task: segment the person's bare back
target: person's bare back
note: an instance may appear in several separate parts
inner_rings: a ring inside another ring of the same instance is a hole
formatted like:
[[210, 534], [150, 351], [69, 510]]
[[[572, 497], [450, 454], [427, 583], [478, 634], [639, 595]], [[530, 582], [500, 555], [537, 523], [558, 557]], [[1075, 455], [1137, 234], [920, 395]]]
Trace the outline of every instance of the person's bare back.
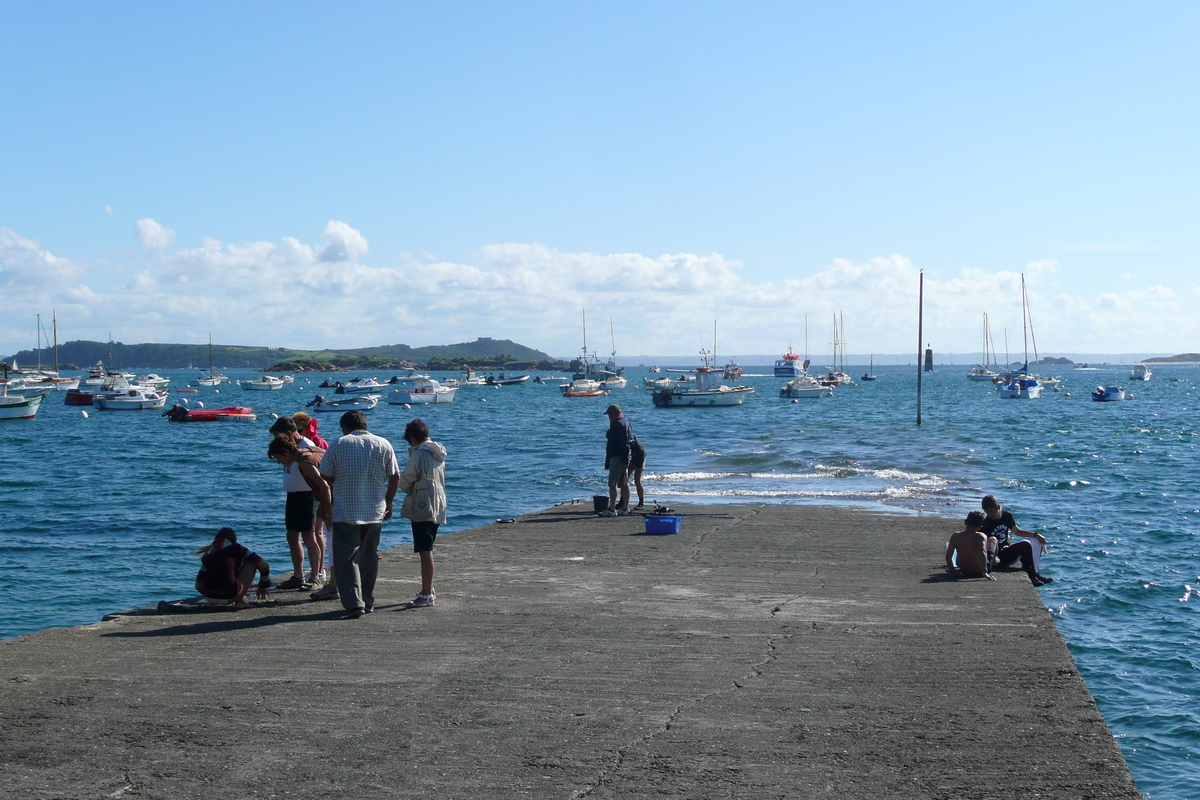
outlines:
[[987, 536], [982, 533], [983, 516], [981, 512], [973, 511], [966, 517], [964, 530], [957, 532], [950, 537], [945, 556], [947, 570], [953, 574], [957, 573], [965, 577], [982, 577], [992, 581], [996, 579], [990, 574], [986, 549]]

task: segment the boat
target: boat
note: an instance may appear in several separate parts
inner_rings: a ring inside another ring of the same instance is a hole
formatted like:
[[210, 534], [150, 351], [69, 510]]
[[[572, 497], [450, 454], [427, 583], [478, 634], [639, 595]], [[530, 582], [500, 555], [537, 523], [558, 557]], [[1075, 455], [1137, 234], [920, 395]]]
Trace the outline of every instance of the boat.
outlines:
[[392, 390], [387, 402], [391, 404], [441, 404], [453, 402], [457, 387], [444, 386], [437, 380], [431, 378], [416, 381], [413, 388], [399, 388]]
[[876, 376], [873, 371], [873, 353], [870, 358], [870, 364], [868, 372], [861, 377], [861, 381], [876, 381]]
[[516, 376], [506, 376], [503, 372], [496, 376], [488, 375], [486, 379], [486, 384], [493, 386], [504, 386], [519, 385], [527, 382], [531, 380], [531, 375], [527, 374]]
[[601, 382], [593, 379], [582, 377], [576, 377], [568, 383], [563, 384], [559, 387], [563, 397], [590, 397], [606, 395], [608, 393], [603, 387]]
[[657, 374], [661, 373], [661, 368], [658, 366], [652, 366], [649, 370], [649, 372], [653, 374]]
[[159, 376], [155, 373], [151, 373], [146, 375], [140, 375], [135, 377], [134, 382], [138, 385], [157, 390], [165, 389], [172, 379]]
[[659, 378], [643, 378], [643, 389], [651, 391], [661, 389], [666, 389], [678, 386], [685, 388], [688, 383], [694, 382], [694, 377], [689, 374], [680, 375], [676, 378], [665, 377]]
[[1043, 386], [1036, 377], [1031, 375], [1016, 375], [1009, 382], [1000, 386], [998, 390], [1000, 397], [1008, 399], [1036, 399], [1041, 397]]
[[316, 395], [313, 401], [306, 404], [306, 408], [311, 408], [316, 412], [343, 412], [353, 410], [369, 410], [375, 408], [382, 395], [376, 394], [354, 394], [327, 401], [322, 395]]
[[172, 422], [197, 422], [228, 421], [251, 422], [256, 421], [256, 415], [252, 413], [252, 408], [238, 406], [213, 409], [193, 409], [181, 404], [176, 404], [162, 414]]
[[839, 315], [834, 313], [833, 328], [833, 365], [825, 367], [826, 373], [816, 379], [823, 385], [830, 386], [855, 385], [853, 379], [844, 369], [845, 342], [842, 338], [842, 327], [839, 323]]
[[1023, 337], [1025, 352], [1025, 362], [1021, 368], [1007, 374], [998, 389], [1000, 397], [1008, 399], [1036, 399], [1041, 397], [1043, 386], [1038, 377], [1029, 373], [1028, 349], [1029, 343], [1029, 331], [1030, 325], [1027, 295], [1023, 272], [1021, 276], [1022, 297]]
[[164, 408], [167, 397], [167, 392], [160, 392], [140, 386], [133, 385], [126, 391], [122, 393], [110, 393], [98, 394], [93, 397], [93, 406], [101, 410], [154, 410]]
[[787, 352], [779, 359], [775, 361], [774, 368], [774, 377], [796, 377], [805, 374], [805, 368], [800, 361], [801, 357], [797, 354], [793, 353], [789, 347]]
[[736, 362], [736, 360], [731, 360], [724, 365], [723, 375], [723, 379], [728, 380], [735, 380], [743, 377], [744, 371], [741, 365]]
[[284, 381], [274, 377], [265, 375], [252, 380], [239, 380], [239, 385], [245, 390], [260, 391], [281, 390], [284, 385]]
[[1121, 401], [1126, 400], [1128, 396], [1123, 388], [1118, 386], [1099, 386], [1090, 394], [1093, 400], [1099, 402]]
[[209, 366], [207, 370], [202, 370], [199, 376], [190, 382], [192, 386], [210, 387], [214, 387], [231, 382], [229, 378], [215, 370], [213, 366], [212, 343], [212, 337], [210, 332], [208, 346], [209, 362]]
[[36, 370], [20, 371], [24, 376], [20, 383], [21, 394], [28, 396], [36, 392], [43, 394], [53, 391], [71, 391], [79, 388], [81, 378], [77, 377], [64, 377], [60, 375], [58, 355], [56, 312], [53, 319], [54, 370], [43, 370], [41, 366], [41, 335], [43, 331], [40, 321], [40, 313], [37, 317], [38, 337], [38, 366]]
[[43, 395], [34, 395], [28, 396], [20, 394], [8, 394], [8, 384], [4, 383], [0, 391], [0, 419], [27, 419], [35, 417], [43, 400]]
[[107, 374], [100, 385], [82, 385], [76, 389], [67, 391], [64, 398], [64, 404], [72, 406], [95, 406], [94, 401], [96, 397], [107, 395], [120, 395], [136, 387], [127, 380], [122, 373], [112, 372]]
[[979, 382], [994, 382], [1000, 377], [999, 372], [991, 368], [992, 363], [995, 362], [994, 344], [991, 344], [991, 351], [989, 355], [989, 346], [991, 338], [988, 315], [985, 311], [983, 315], [983, 363], [977, 365], [967, 373], [968, 380]]
[[811, 376], [801, 375], [786, 383], [780, 390], [780, 396], [788, 398], [821, 398], [833, 396], [834, 391], [833, 387], [824, 385]]
[[1130, 374], [1130, 380], [1148, 381], [1151, 379], [1152, 373], [1148, 366], [1143, 363], [1138, 363], [1133, 369]]
[[686, 407], [711, 407], [741, 405], [748, 396], [754, 393], [753, 387], [739, 385], [730, 386], [723, 383], [719, 372], [710, 365], [707, 350], [700, 350], [703, 364], [693, 371], [695, 385], [684, 388], [675, 386], [654, 391], [651, 396], [653, 404], [659, 408]]
[[605, 364], [603, 370], [604, 376], [601, 380], [602, 386], [606, 391], [617, 390], [624, 390], [627, 386], [627, 379], [623, 377], [623, 367], [619, 367], [616, 361], [615, 338], [612, 319], [610, 317], [610, 339], [612, 348], [610, 358]]
[[[336, 394], [357, 394], [380, 393], [386, 390], [389, 384], [381, 384], [374, 378], [360, 379], [362, 378], [355, 378], [346, 382], [336, 382], [334, 386]], [[416, 379], [428, 379], [428, 376], [420, 376]], [[397, 379], [397, 383], [403, 379]]]
[[486, 379], [482, 376], [477, 375], [473, 370], [468, 367], [463, 370], [459, 380], [459, 385], [463, 387], [470, 386], [482, 386], [487, 384]]

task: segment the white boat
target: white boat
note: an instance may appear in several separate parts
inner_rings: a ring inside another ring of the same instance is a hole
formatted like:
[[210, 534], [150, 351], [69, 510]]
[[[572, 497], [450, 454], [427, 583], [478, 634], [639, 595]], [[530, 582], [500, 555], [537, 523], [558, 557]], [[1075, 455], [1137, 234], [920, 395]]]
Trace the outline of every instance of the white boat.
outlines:
[[[357, 394], [382, 393], [388, 389], [388, 384], [376, 382], [375, 378], [359, 379], [357, 378], [347, 382], [338, 382], [335, 386], [335, 394]], [[428, 376], [421, 376], [414, 379], [405, 379], [408, 380], [415, 380], [428, 379]]]
[[711, 407], [741, 405], [748, 396], [754, 393], [754, 388], [746, 386], [727, 386], [722, 381], [722, 373], [710, 366], [707, 351], [701, 350], [703, 365], [694, 370], [694, 387], [684, 388], [674, 387], [656, 390], [651, 396], [653, 404], [659, 408], [682, 407]]
[[17, 393], [25, 397], [44, 396], [55, 390], [55, 385], [36, 379], [31, 380], [32, 376], [22, 376], [24, 377], [13, 378], [3, 382], [8, 391]]
[[1009, 383], [1002, 385], [998, 388], [1000, 397], [1008, 399], [1036, 399], [1041, 396], [1043, 387], [1036, 377], [1029, 375], [1013, 377]]
[[215, 370], [213, 366], [212, 343], [212, 338], [210, 333], [208, 346], [209, 360], [209, 368], [206, 370], [202, 370], [199, 376], [191, 381], [189, 385], [204, 387], [215, 387], [230, 382], [229, 378]]
[[607, 392], [603, 387], [601, 382], [593, 379], [578, 377], [568, 383], [563, 384], [559, 387], [561, 392], [564, 397], [588, 397], [605, 395]]
[[486, 379], [482, 376], [477, 375], [472, 369], [466, 368], [462, 373], [459, 379], [459, 385], [463, 387], [470, 386], [481, 386], [486, 385]]
[[151, 373], [146, 375], [140, 375], [135, 377], [134, 382], [138, 385], [157, 390], [165, 389], [172, 379], [159, 376], [155, 373]]
[[453, 402], [457, 387], [444, 386], [435, 379], [417, 380], [412, 388], [397, 388], [392, 391], [388, 400], [388, 404], [441, 404]]
[[1130, 374], [1130, 380], [1148, 381], [1151, 379], [1152, 373], [1146, 364], [1136, 364]]
[[650, 373], [657, 374], [661, 373], [661, 368], [657, 366], [652, 366], [649, 370]]
[[1127, 395], [1124, 389], [1118, 386], [1099, 386], [1091, 394], [1093, 400], [1099, 402], [1123, 401], [1127, 399]]
[[98, 394], [93, 399], [93, 404], [97, 409], [106, 410], [152, 410], [164, 408], [167, 397], [167, 392], [160, 392], [140, 386], [131, 386], [127, 391], [120, 393]]
[[284, 380], [270, 376], [265, 375], [252, 380], [243, 380], [239, 381], [239, 385], [245, 390], [262, 391], [281, 390], [284, 385]]
[[790, 398], [821, 398], [833, 396], [833, 387], [824, 385], [817, 380], [807, 375], [800, 375], [787, 383], [780, 389], [780, 396]]
[[627, 379], [620, 375], [610, 375], [600, 382], [604, 390], [622, 390], [626, 388], [627, 384]]
[[43, 400], [43, 394], [29, 396], [8, 393], [8, 385], [4, 384], [0, 391], [0, 419], [26, 419], [35, 417]]
[[485, 380], [486, 384], [492, 386], [510, 386], [523, 384], [531, 380], [531, 376], [527, 374], [516, 376], [507, 376], [502, 372], [497, 376], [488, 375]]
[[818, 382], [825, 386], [851, 386], [856, 385], [851, 376], [844, 368], [845, 344], [843, 337], [844, 322], [839, 323], [839, 315], [834, 313], [833, 326], [833, 338], [832, 343], [834, 365], [825, 367], [826, 373], [817, 378]]
[[316, 412], [343, 412], [357, 409], [366, 411], [375, 408], [382, 395], [378, 394], [354, 394], [330, 400], [326, 400], [322, 395], [317, 395], [314, 400], [306, 404], [306, 408], [311, 408]]
[[967, 373], [967, 380], [981, 382], [994, 382], [1000, 377], [999, 372], [990, 368], [995, 361], [994, 344], [991, 339], [990, 329], [988, 316], [986, 311], [983, 315], [983, 363], [977, 365]]

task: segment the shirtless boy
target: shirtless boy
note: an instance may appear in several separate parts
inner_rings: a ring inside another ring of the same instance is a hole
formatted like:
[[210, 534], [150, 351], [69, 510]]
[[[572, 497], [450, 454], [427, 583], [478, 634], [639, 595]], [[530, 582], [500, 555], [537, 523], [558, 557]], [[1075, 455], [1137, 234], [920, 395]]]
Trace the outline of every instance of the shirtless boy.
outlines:
[[953, 575], [960, 575], [964, 577], [980, 577], [994, 581], [995, 577], [990, 574], [988, 563], [989, 559], [986, 546], [988, 537], [981, 530], [986, 516], [981, 511], [971, 511], [966, 518], [964, 529], [952, 535], [948, 543], [945, 557], [947, 570]]

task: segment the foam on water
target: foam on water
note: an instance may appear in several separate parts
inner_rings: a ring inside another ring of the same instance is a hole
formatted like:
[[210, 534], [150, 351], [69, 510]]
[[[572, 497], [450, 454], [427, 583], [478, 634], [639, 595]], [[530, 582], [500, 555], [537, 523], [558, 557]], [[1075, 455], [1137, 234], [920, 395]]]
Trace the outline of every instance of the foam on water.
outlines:
[[[849, 504], [960, 518], [987, 493], [996, 494], [1024, 528], [1043, 531], [1052, 543], [1042, 568], [1057, 580], [1039, 591], [1119, 741], [1142, 791], [1167, 800], [1200, 797], [1200, 719], [1194, 699], [1200, 695], [1200, 603], [1195, 485], [1200, 475], [1193, 367], [1164, 367], [1126, 403], [1092, 403], [1086, 396], [1089, 385], [1124, 382], [1128, 369], [1091, 371], [1070, 397], [1058, 392], [1034, 402], [1000, 400], [989, 385], [967, 382], [961, 368], [925, 375], [924, 426], [915, 427], [915, 368], [876, 367], [877, 383], [836, 389], [835, 397], [793, 404], [778, 397], [779, 378], [749, 377], [757, 391], [742, 408], [654, 410], [646, 393], [631, 388], [607, 398], [565, 400], [551, 385], [461, 390], [454, 404], [413, 409], [382, 405], [370, 413], [371, 429], [399, 444], [404, 423], [419, 414], [448, 449], [449, 532], [606, 491], [603, 457], [604, 408], [611, 399], [622, 404], [649, 453], [645, 481], [651, 500]], [[202, 390], [199, 400], [254, 405], [260, 422], [250, 425], [171, 425], [153, 412], [98, 412], [84, 419], [51, 395], [36, 420], [0, 423], [0, 501], [9, 512], [0, 540], [0, 637], [51, 626], [94, 622], [105, 613], [191, 594], [196, 567], [193, 549], [225, 523], [273, 563], [275, 575], [289, 572], [282, 523], [283, 501], [279, 471], [265, 456], [270, 415], [298, 411], [324, 376], [298, 376], [296, 384], [274, 393]], [[385, 547], [409, 541], [406, 524], [385, 525]], [[337, 420], [321, 417], [323, 432], [332, 439]], [[169, 373], [178, 387], [193, 375], [181, 371]], [[631, 386], [645, 370], [630, 369]]]

